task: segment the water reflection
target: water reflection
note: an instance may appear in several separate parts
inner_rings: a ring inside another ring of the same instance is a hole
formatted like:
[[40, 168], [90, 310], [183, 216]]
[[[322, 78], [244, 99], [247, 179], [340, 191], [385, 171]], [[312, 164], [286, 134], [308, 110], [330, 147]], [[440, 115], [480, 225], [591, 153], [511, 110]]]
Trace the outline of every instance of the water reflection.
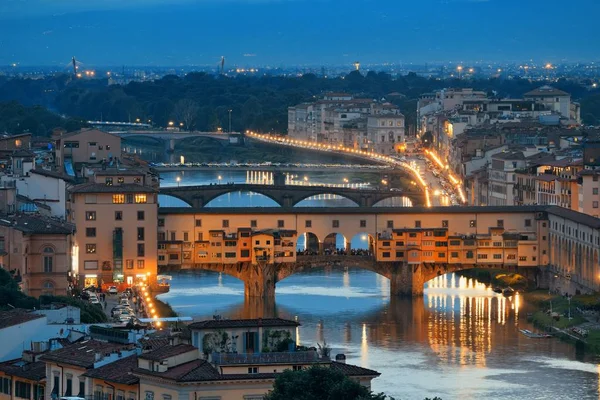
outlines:
[[244, 300], [242, 282], [228, 276], [207, 273], [175, 274], [172, 282], [173, 292], [160, 296], [171, 304], [177, 312], [197, 318], [211, 318], [215, 313], [230, 318], [280, 317], [299, 320], [302, 325], [297, 330], [298, 341], [307, 347], [325, 342], [332, 347], [332, 354], [345, 353], [348, 362], [381, 371], [382, 376], [373, 382], [373, 389], [400, 398], [420, 399], [437, 395], [444, 399], [517, 398], [589, 399], [598, 397], [598, 366], [577, 362], [574, 348], [557, 340], [531, 340], [518, 333], [518, 327], [534, 329], [518, 316], [530, 309], [520, 296], [506, 297], [494, 293], [476, 281], [451, 274], [436, 278], [428, 283], [424, 297], [413, 299], [389, 298], [389, 280], [368, 271], [325, 269], [290, 277], [277, 284], [276, 301]]

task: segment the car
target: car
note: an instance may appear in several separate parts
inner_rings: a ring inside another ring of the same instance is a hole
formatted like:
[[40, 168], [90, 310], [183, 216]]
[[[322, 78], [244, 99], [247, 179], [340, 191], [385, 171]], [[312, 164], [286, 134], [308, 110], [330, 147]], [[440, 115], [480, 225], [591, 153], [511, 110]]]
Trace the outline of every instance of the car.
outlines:
[[85, 288], [84, 287], [84, 291], [89, 292], [96, 293], [98, 289], [97, 288], [96, 286], [89, 286]]
[[120, 305], [124, 306], [129, 307], [130, 305], [127, 299], [121, 299], [119, 305]]
[[110, 286], [108, 289], [108, 293], [111, 294], [115, 295], [118, 294], [118, 291], [116, 286]]
[[100, 302], [97, 297], [91, 297], [89, 301], [90, 303], [91, 304], [96, 305], [100, 305]]

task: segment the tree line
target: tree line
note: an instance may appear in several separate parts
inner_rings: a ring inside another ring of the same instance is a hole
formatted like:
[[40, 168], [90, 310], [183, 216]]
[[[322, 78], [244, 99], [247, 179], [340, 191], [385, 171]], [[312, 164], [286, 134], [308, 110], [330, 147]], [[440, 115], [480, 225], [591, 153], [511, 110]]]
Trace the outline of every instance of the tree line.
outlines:
[[[600, 124], [600, 93], [588, 90], [590, 82], [561, 79], [555, 82], [531, 81], [527, 79], [506, 79], [498, 78], [466, 80], [425, 78], [414, 73], [393, 77], [389, 73], [369, 71], [365, 74], [353, 71], [347, 75], [336, 78], [325, 78], [310, 74], [292, 77], [267, 75], [259, 77], [242, 76], [230, 77], [197, 72], [180, 77], [169, 75], [155, 81], [133, 82], [123, 85], [109, 85], [106, 79], [75, 79], [65, 74], [38, 79], [29, 79], [0, 77], [0, 101], [9, 101], [0, 108], [0, 132], [18, 133], [26, 130], [41, 136], [47, 136], [56, 123], [64, 127], [78, 126], [85, 120], [96, 120], [149, 123], [157, 127], [168, 127], [170, 122], [187, 130], [215, 131], [219, 128], [225, 131], [229, 129], [229, 116], [233, 131], [253, 130], [263, 132], [285, 133], [287, 129], [287, 110], [289, 106], [317, 100], [327, 91], [346, 92], [362, 97], [388, 101], [398, 106], [407, 118], [408, 126], [416, 123], [417, 98], [422, 94], [449, 87], [463, 88], [468, 87], [488, 92], [492, 96], [518, 98], [527, 92], [546, 83], [570, 93], [573, 99], [581, 101], [584, 121], [588, 124]], [[20, 110], [17, 103], [27, 106]]]

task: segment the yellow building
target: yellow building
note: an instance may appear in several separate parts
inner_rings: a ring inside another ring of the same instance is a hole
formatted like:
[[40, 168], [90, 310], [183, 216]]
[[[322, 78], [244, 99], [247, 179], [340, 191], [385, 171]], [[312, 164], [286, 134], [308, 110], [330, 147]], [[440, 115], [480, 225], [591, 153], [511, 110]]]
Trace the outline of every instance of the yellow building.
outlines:
[[82, 286], [98, 285], [103, 283], [122, 282], [130, 285], [139, 281], [154, 281], [157, 271], [157, 232], [156, 225], [158, 205], [157, 200], [157, 191], [152, 185], [147, 183], [145, 173], [141, 172], [113, 170], [115, 171], [103, 171], [92, 177], [92, 182], [74, 186], [69, 190], [70, 196], [68, 216], [77, 227], [74, 242], [75, 271], [79, 276], [79, 281]]
[[28, 400], [44, 400], [45, 392], [45, 382], [46, 370], [45, 363], [38, 360], [39, 354], [32, 351], [24, 351], [22, 358], [8, 361], [0, 363], [0, 400], [12, 400], [16, 398]]
[[95, 164], [105, 161], [111, 161], [121, 157], [121, 138], [113, 134], [95, 129], [88, 129], [66, 133], [58, 131], [53, 136], [55, 143], [55, 162], [58, 167], [62, 167], [69, 164], [74, 166], [80, 163]]
[[131, 355], [97, 368], [91, 369], [81, 375], [86, 378], [86, 386], [92, 390], [88, 393], [93, 395], [94, 400], [102, 400], [106, 399], [113, 400], [138, 400], [139, 379], [130, 373], [138, 364], [137, 355]]

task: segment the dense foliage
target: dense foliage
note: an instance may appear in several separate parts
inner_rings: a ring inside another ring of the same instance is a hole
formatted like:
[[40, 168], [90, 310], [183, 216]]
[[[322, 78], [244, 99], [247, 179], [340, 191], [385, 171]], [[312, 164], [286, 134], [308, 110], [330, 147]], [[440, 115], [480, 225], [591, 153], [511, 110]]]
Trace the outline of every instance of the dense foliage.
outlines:
[[[407, 117], [407, 124], [414, 125], [416, 117], [416, 101], [421, 94], [446, 87], [471, 87], [499, 97], [520, 97], [525, 93], [546, 83], [524, 79], [501, 79], [497, 78], [468, 80], [448, 79], [444, 80], [424, 78], [412, 73], [394, 78], [388, 73], [371, 71], [365, 74], [354, 71], [345, 76], [332, 79], [309, 74], [298, 77], [270, 76], [254, 77], [243, 76], [233, 77], [218, 76], [204, 73], [190, 73], [183, 77], [167, 76], [155, 81], [141, 82], [109, 86], [106, 79], [84, 80], [72, 80], [68, 75], [60, 75], [37, 80], [0, 78], [0, 101], [15, 100], [26, 105], [41, 105], [65, 115], [82, 117], [87, 120], [132, 121], [150, 122], [157, 127], [166, 127], [170, 121], [183, 124], [184, 129], [211, 131], [218, 129], [228, 130], [230, 110], [232, 129], [236, 131], [251, 130], [282, 133], [287, 131], [287, 107], [316, 99], [327, 91], [344, 91], [360, 96], [379, 100], [383, 98], [397, 105]], [[587, 123], [595, 123], [600, 120], [600, 101], [593, 96], [586, 100], [593, 92], [588, 90], [589, 82], [578, 83], [570, 80], [561, 79], [556, 82], [547, 83], [572, 94], [573, 99], [582, 101], [582, 115]], [[26, 128], [37, 135], [47, 131], [48, 125], [28, 123]], [[0, 131], [9, 130], [14, 133], [23, 127], [13, 125], [3, 129], [4, 118], [0, 113]]]
[[67, 296], [50, 296], [46, 295], [42, 296], [38, 299], [28, 296], [21, 292], [18, 284], [8, 271], [0, 268], [0, 310], [8, 310], [13, 308], [34, 309], [39, 309], [44, 305], [55, 303], [60, 303], [69, 305], [80, 308], [81, 323], [90, 323], [107, 322], [107, 318], [101, 307], [73, 297]]
[[24, 106], [15, 101], [12, 101], [4, 103], [0, 103], [0, 134], [4, 133], [17, 134], [29, 132], [35, 136], [48, 137], [54, 128], [63, 128], [68, 131], [78, 130], [82, 127], [87, 125], [85, 121], [77, 118], [67, 117], [62, 117], [48, 110], [42, 106]]

